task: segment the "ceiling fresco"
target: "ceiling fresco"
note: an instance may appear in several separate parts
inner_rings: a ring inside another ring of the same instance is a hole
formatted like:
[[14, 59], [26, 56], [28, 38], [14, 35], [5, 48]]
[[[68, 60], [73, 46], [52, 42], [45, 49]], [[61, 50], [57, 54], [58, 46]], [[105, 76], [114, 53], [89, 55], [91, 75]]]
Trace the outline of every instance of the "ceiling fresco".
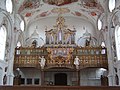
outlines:
[[68, 4], [79, 1], [77, 0], [44, 0], [42, 1], [48, 4], [53, 5], [60, 6]]
[[96, 8], [102, 11], [103, 11], [103, 9], [100, 3], [96, 0], [81, 0], [81, 4], [84, 8], [91, 9], [96, 9]]
[[96, 23], [97, 20], [102, 13], [104, 13], [104, 10], [106, 7], [105, 8], [106, 4], [106, 0], [14, 0], [16, 8], [16, 13], [17, 13], [23, 16], [25, 20], [28, 20], [25, 22], [32, 22], [32, 20], [34, 21], [40, 19], [48, 17], [55, 17], [59, 15], [57, 14], [63, 14], [61, 15], [67, 16], [83, 18], [89, 19], [95, 23]]
[[51, 14], [52, 13], [48, 11], [44, 11], [46, 12], [43, 12], [37, 15], [35, 18], [44, 17], [45, 17]]
[[50, 11], [53, 13], [57, 13], [60, 14], [69, 13], [71, 11], [67, 8], [54, 8]]
[[18, 11], [19, 13], [23, 11], [25, 9], [35, 9], [39, 7], [40, 5], [40, 1], [38, 0], [25, 0], [20, 7]]

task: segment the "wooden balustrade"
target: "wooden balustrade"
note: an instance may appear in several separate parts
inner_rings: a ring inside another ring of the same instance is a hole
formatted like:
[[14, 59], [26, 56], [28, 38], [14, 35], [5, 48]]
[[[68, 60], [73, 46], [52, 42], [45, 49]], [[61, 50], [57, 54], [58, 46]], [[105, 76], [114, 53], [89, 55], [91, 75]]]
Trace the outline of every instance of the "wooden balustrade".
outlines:
[[82, 68], [91, 67], [100, 67], [107, 68], [108, 65], [107, 52], [106, 48], [98, 47], [78, 47], [74, 50], [73, 54], [73, 58], [75, 58], [75, 56], [78, 56], [80, 60], [80, 67], [79, 65], [80, 69]]
[[106, 56], [107, 55], [82, 55], [84, 56], [79, 56], [80, 60], [80, 68], [89, 67], [102, 67], [107, 68], [108, 64], [108, 62]]
[[13, 66], [18, 67], [37, 67], [39, 66], [40, 68], [39, 62], [40, 58], [38, 57], [44, 56], [47, 61], [46, 64], [46, 68], [57, 67], [66, 67], [75, 69], [74, 68], [74, 63], [73, 65], [74, 59], [77, 55], [78, 56], [80, 60], [80, 64], [79, 67], [80, 69], [88, 67], [100, 67], [107, 68], [108, 65], [107, 54], [106, 48], [98, 47], [78, 47], [74, 48], [74, 50], [71, 55], [72, 55], [70, 59], [72, 59], [67, 61], [71, 61], [66, 63], [66, 60], [64, 63], [56, 64], [52, 63], [51, 65], [50, 59], [48, 54], [49, 54], [51, 53], [47, 52], [47, 49], [45, 48], [39, 48], [23, 47], [25, 48], [21, 47], [20, 48], [16, 48], [15, 53], [15, 58], [14, 63], [15, 65]]
[[20, 67], [37, 67], [39, 63], [39, 55], [16, 55], [15, 58], [15, 62], [14, 60], [15, 66]]
[[18, 47], [20, 48], [16, 48], [15, 51], [15, 56], [14, 63], [15, 65], [13, 66], [18, 67], [38, 67], [39, 65], [39, 61], [41, 56], [43, 56], [47, 55], [47, 52], [45, 48], [40, 48], [26, 47]]

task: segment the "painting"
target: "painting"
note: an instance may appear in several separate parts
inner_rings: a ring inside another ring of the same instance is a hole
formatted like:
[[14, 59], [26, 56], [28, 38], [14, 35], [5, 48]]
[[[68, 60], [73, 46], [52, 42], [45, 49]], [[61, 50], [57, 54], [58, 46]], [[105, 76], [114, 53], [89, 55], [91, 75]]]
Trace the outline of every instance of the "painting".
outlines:
[[43, 17], [45, 17], [51, 14], [51, 12], [47, 11], [45, 11], [36, 16], [36, 18]]
[[97, 9], [103, 12], [104, 12], [104, 10], [100, 3], [96, 0], [83, 0], [80, 2], [82, 3], [78, 5], [80, 5], [87, 9]]
[[97, 13], [93, 11], [89, 13], [93, 16], [96, 16], [97, 14]]
[[25, 17], [29, 17], [33, 15], [31, 14], [33, 13], [29, 12], [25, 14]]
[[64, 13], [69, 13], [71, 11], [67, 8], [54, 8], [50, 11], [53, 13], [63, 14]]
[[26, 9], [35, 9], [39, 7], [40, 5], [40, 1], [38, 0], [25, 0], [21, 6], [20, 7], [18, 11], [18, 13], [19, 13]]
[[76, 16], [81, 16], [82, 14], [80, 12], [76, 11], [74, 12], [72, 12], [70, 13]]
[[60, 6], [73, 3], [73, 2], [77, 2], [79, 0], [43, 0], [43, 2], [48, 4], [53, 5]]

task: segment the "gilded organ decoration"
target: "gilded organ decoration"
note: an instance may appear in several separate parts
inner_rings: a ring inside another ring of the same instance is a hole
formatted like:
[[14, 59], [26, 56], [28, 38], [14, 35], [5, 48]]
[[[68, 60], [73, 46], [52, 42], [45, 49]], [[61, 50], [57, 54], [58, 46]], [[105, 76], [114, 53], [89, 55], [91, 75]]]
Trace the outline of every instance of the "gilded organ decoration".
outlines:
[[73, 48], [59, 47], [58, 48], [56, 47], [52, 48], [47, 48], [47, 50], [49, 53], [48, 57], [49, 57], [50, 60], [47, 61], [48, 64], [72, 64], [72, 55], [71, 55], [74, 49]]
[[75, 43], [75, 32], [76, 32], [75, 28], [72, 30], [68, 29], [66, 25], [65, 24], [65, 19], [61, 16], [59, 16], [56, 21], [56, 26], [55, 24], [54, 29], [50, 29], [48, 32], [46, 29], [46, 45], [54, 44], [55, 45], [61, 44], [62, 45], [69, 45], [67, 44], [71, 45], [74, 45]]
[[61, 16], [59, 15], [57, 19], [56, 20], [56, 25], [52, 27], [54, 27], [55, 28], [48, 30], [46, 28], [46, 45], [45, 45], [47, 48], [48, 53], [48, 57], [49, 59], [47, 60], [47, 64], [61, 65], [61, 64], [63, 65], [68, 64], [72, 64], [73, 62], [72, 55], [73, 49], [74, 51], [73, 47], [75, 46], [75, 32], [76, 32], [75, 28], [72, 30], [68, 29], [67, 26], [66, 24], [65, 26], [65, 19]]

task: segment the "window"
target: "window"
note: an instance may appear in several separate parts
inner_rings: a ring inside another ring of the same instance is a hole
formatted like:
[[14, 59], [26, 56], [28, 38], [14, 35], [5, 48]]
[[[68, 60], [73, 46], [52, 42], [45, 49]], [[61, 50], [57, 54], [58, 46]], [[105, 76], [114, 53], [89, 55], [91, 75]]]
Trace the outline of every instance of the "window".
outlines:
[[112, 11], [115, 7], [115, 0], [109, 0], [109, 9], [111, 13]]
[[101, 30], [102, 26], [102, 22], [99, 18], [98, 20], [98, 30]]
[[5, 52], [6, 40], [6, 28], [3, 24], [0, 28], [0, 60], [4, 60]]
[[115, 31], [115, 35], [116, 47], [117, 55], [117, 59], [120, 60], [120, 26], [116, 26]]
[[39, 78], [35, 78], [34, 80], [34, 84], [39, 84]]
[[24, 30], [24, 21], [22, 20], [20, 24], [20, 27], [23, 32]]
[[12, 5], [12, 1], [10, 0], [6, 0], [6, 10], [10, 13], [12, 13], [13, 6]]
[[32, 78], [27, 78], [27, 84], [32, 84]]
[[21, 78], [21, 84], [25, 84], [25, 79], [23, 78]]

